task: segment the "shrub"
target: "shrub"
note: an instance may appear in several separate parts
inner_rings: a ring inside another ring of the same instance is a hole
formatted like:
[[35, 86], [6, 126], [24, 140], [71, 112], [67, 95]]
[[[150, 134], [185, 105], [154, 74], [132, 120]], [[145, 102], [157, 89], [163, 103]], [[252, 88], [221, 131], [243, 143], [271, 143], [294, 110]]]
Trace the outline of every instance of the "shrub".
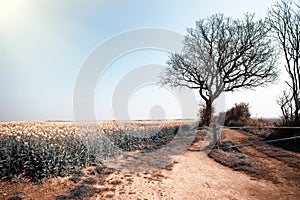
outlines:
[[240, 104], [235, 104], [235, 106], [228, 110], [225, 114], [225, 120], [224, 125], [229, 126], [242, 126], [247, 125], [247, 122], [250, 118], [251, 114], [249, 108], [249, 104], [247, 103], [238, 103]]

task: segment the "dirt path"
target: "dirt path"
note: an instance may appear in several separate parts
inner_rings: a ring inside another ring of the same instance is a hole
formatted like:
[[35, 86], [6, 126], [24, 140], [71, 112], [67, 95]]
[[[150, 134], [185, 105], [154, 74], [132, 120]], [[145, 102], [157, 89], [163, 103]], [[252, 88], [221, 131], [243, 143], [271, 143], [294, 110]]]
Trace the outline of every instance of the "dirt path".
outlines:
[[[299, 170], [290, 167], [285, 163], [273, 158], [267, 156], [253, 147], [247, 147], [247, 151], [253, 156], [259, 158], [259, 160], [267, 165], [270, 170], [271, 175], [276, 181], [271, 181], [252, 177], [242, 172], [235, 171], [216, 162], [207, 156], [201, 158], [199, 152], [192, 151], [188, 151], [177, 160], [178, 163], [174, 165], [172, 171], [161, 171], [164, 177], [159, 181], [149, 181], [147, 174], [138, 177], [134, 177], [132, 183], [124, 188], [123, 186], [118, 187], [117, 191], [114, 197], [116, 199], [205, 199], [300, 199], [299, 187], [298, 183], [300, 179], [300, 175]], [[237, 131], [231, 130], [224, 130], [225, 136], [224, 141], [233, 141], [238, 144], [243, 142], [250, 136]], [[122, 190], [121, 194], [117, 192]]]
[[[168, 172], [164, 172], [165, 176], [161, 181], [149, 181], [147, 175], [140, 177], [134, 177], [131, 184], [122, 188], [122, 186], [118, 187], [114, 199], [184, 199], [188, 200], [193, 199], [298, 199], [292, 196], [294, 194], [287, 188], [283, 188], [282, 185], [277, 185], [269, 181], [263, 180], [254, 180], [242, 172], [234, 171], [217, 163], [208, 157], [200, 158], [196, 152], [186, 152], [181, 158], [178, 163], [174, 166], [172, 171]], [[124, 191], [124, 193], [119, 194], [119, 191]]]
[[[6, 184], [0, 181], [0, 199], [6, 199], [17, 192], [22, 192], [23, 199], [56, 199], [57, 196], [63, 194], [68, 195], [71, 188], [78, 186], [87, 186], [95, 189], [93, 196], [85, 199], [154, 199], [160, 199], [164, 200], [171, 199], [184, 199], [188, 200], [199, 199], [251, 199], [300, 199], [300, 170], [297, 163], [300, 159], [299, 154], [293, 153], [275, 148], [276, 152], [272, 157], [272, 149], [262, 146], [258, 148], [249, 146], [245, 148], [245, 152], [252, 158], [264, 163], [269, 171], [264, 175], [273, 178], [269, 180], [263, 177], [253, 177], [241, 171], [235, 171], [216, 162], [207, 156], [201, 157], [199, 152], [195, 151], [188, 151], [175, 159], [174, 165], [157, 171], [134, 174], [117, 171], [107, 174], [107, 176], [95, 173], [91, 173], [93, 178], [97, 179], [96, 183], [88, 184], [86, 180], [89, 176], [85, 174], [78, 183], [73, 183], [67, 178], [58, 178], [42, 185], [36, 186], [27, 184], [26, 186], [18, 183], [12, 184]], [[249, 138], [255, 138], [240, 132], [232, 130], [224, 130], [225, 136], [223, 141], [231, 141], [239, 145]], [[295, 157], [277, 157], [280, 155], [292, 155]], [[5, 196], [1, 197], [2, 191], [7, 191]], [[48, 193], [43, 196], [42, 191], [52, 191]], [[199, 141], [194, 145], [199, 147]], [[79, 190], [86, 193], [89, 190]], [[86, 189], [87, 188], [82, 187], [78, 189]]]

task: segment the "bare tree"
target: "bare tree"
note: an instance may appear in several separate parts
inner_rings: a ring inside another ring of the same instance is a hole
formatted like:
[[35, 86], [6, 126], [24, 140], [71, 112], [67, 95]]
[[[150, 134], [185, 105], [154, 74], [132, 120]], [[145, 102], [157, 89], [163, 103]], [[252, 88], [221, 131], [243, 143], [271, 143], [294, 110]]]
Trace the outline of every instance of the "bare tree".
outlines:
[[[291, 98], [288, 97], [285, 91], [283, 95], [279, 101], [282, 105], [282, 99], [293, 101], [293, 103], [286, 102], [285, 106], [286, 105], [290, 105], [294, 108], [289, 108], [295, 111], [287, 119], [294, 120], [298, 123], [299, 121], [299, 113], [300, 107], [299, 103], [300, 87], [300, 68], [299, 64], [300, 54], [300, 7], [291, 1], [287, 1], [281, 0], [281, 2], [277, 2], [269, 11], [269, 21], [273, 31], [279, 43], [284, 56], [285, 62], [286, 63], [285, 68], [288, 73], [290, 80], [286, 82], [291, 92], [290, 91]], [[288, 114], [283, 112], [283, 116], [284, 115]]]
[[286, 125], [290, 124], [293, 120], [294, 113], [293, 98], [292, 98], [290, 93], [286, 90], [284, 90], [282, 96], [280, 96], [277, 100], [278, 105], [280, 106], [283, 117], [283, 121], [285, 125]]
[[186, 87], [198, 90], [200, 96], [205, 102], [206, 107], [205, 110], [206, 119], [203, 123], [207, 126], [210, 122], [213, 102], [218, 98], [223, 91], [234, 91], [240, 88], [253, 88], [257, 86], [264, 86], [274, 81], [278, 76], [276, 65], [276, 53], [268, 36], [269, 30], [264, 20], [255, 21], [253, 14], [246, 14], [243, 20], [233, 19], [226, 17], [222, 14], [216, 14], [196, 22], [196, 28], [187, 29], [188, 33], [185, 38], [182, 53], [172, 53], [168, 62], [168, 66], [163, 73], [161, 79], [162, 84], [166, 84], [175, 87]]

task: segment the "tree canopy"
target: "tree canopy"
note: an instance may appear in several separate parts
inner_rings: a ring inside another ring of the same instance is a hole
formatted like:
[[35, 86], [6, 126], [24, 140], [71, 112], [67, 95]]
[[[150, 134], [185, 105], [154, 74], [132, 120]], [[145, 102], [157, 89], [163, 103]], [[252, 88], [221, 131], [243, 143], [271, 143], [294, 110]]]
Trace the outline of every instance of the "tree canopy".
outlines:
[[285, 68], [289, 76], [289, 80], [287, 82], [288, 89], [284, 91], [282, 96], [278, 100], [278, 104], [280, 105], [284, 119], [286, 124], [295, 122], [300, 124], [299, 112], [300, 110], [300, 67], [299, 63], [300, 57], [300, 8], [297, 4], [292, 1], [281, 1], [272, 6], [268, 13], [269, 17], [269, 23], [271, 27], [275, 37], [280, 47], [283, 56], [285, 61]]
[[171, 53], [167, 63], [168, 67], [164, 71], [161, 78], [161, 83], [175, 87], [186, 87], [192, 89], [197, 89], [201, 98], [205, 101], [206, 108], [205, 115], [207, 118], [203, 123], [208, 125], [211, 118], [212, 103], [219, 97], [222, 92], [234, 91], [241, 88], [253, 88], [259, 86], [264, 86], [275, 81], [278, 76], [276, 65], [277, 58], [275, 49], [269, 35], [269, 29], [265, 20], [254, 21], [254, 14], [246, 14], [242, 20], [229, 18], [222, 14], [216, 14], [207, 18], [196, 21], [196, 27], [187, 29], [187, 34], [183, 42], [184, 46], [181, 52]]

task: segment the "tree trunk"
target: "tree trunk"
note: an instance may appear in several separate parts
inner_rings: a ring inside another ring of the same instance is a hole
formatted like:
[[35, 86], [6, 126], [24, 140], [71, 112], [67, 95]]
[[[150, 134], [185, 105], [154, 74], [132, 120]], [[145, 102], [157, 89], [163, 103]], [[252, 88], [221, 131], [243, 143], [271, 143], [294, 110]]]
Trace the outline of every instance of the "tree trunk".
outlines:
[[300, 110], [299, 105], [299, 101], [297, 96], [295, 99], [295, 113], [294, 111], [295, 119], [295, 125], [299, 125], [300, 124], [299, 121], [300, 123], [299, 118], [299, 108]]
[[213, 101], [209, 100], [205, 102], [206, 104], [205, 110], [204, 113], [203, 120], [202, 122], [204, 126], [209, 126], [211, 120], [212, 112], [212, 102]]

